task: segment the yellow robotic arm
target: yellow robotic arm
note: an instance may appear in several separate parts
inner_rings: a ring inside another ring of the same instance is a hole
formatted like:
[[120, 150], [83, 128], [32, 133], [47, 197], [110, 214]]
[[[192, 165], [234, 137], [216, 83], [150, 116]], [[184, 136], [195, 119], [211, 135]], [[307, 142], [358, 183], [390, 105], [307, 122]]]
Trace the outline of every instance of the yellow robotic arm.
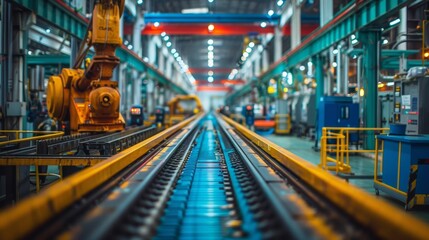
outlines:
[[[49, 116], [57, 120], [66, 121], [70, 121], [70, 127], [72, 132], [93, 132], [116, 131], [122, 130], [125, 126], [125, 122], [119, 111], [120, 99], [120, 94], [118, 90], [117, 82], [111, 80], [114, 68], [120, 63], [119, 59], [115, 55], [115, 49], [123, 43], [119, 33], [120, 27], [120, 18], [122, 14], [124, 6], [124, 0], [97, 0], [95, 4], [91, 21], [85, 38], [85, 42], [81, 45], [77, 59], [74, 68], [67, 68], [63, 69], [60, 75], [50, 77], [47, 89], [47, 104]], [[85, 70], [79, 69], [91, 45], [95, 50], [95, 54], [93, 58], [89, 63]]]

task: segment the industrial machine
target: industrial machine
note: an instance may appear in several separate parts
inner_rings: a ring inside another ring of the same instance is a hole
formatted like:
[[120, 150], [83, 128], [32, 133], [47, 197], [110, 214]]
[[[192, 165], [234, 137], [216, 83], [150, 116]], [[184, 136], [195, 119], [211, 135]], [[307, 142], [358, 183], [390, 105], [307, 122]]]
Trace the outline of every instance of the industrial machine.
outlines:
[[198, 113], [203, 111], [203, 108], [199, 98], [195, 95], [178, 95], [175, 97], [167, 103], [168, 107], [169, 107], [170, 115], [177, 115], [188, 114], [190, 115]]
[[[318, 116], [317, 133], [319, 139], [322, 135], [322, 127], [359, 127], [359, 109], [358, 104], [353, 102], [351, 97], [333, 96], [325, 96], [321, 98], [319, 107]], [[350, 137], [354, 138], [357, 137], [351, 134]]]
[[406, 125], [406, 135], [410, 135], [429, 134], [429, 109], [422, 106], [429, 102], [429, 76], [425, 74], [427, 68], [423, 68], [421, 73], [416, 76], [408, 74], [408, 76], [395, 81], [394, 90], [394, 102], [395, 106], [394, 111], [394, 122], [404, 124]]
[[[69, 121], [71, 132], [98, 132], [119, 131], [124, 129], [125, 125], [125, 121], [119, 111], [120, 99], [120, 95], [117, 82], [111, 80], [114, 68], [120, 63], [119, 58], [115, 56], [115, 49], [122, 44], [122, 40], [119, 35], [120, 21], [124, 6], [124, 0], [97, 0], [95, 3], [91, 21], [85, 38], [81, 45], [73, 68], [66, 68], [61, 71], [60, 75], [50, 77], [47, 89], [47, 104], [49, 115], [52, 119], [63, 121]], [[95, 54], [92, 60], [85, 60], [85, 69], [80, 68], [85, 58], [88, 51], [92, 46], [95, 50]]]
[[276, 101], [276, 106], [277, 112], [275, 116], [275, 133], [278, 134], [289, 134], [291, 129], [291, 124], [289, 112], [289, 109], [288, 100], [278, 99]]
[[160, 126], [164, 125], [165, 115], [165, 109], [162, 107], [156, 107], [155, 112], [155, 121], [156, 125], [162, 125]]
[[245, 118], [245, 122], [248, 127], [251, 128], [253, 127], [255, 119], [254, 106], [254, 104], [248, 104], [244, 106], [242, 111]]
[[393, 123], [393, 119], [394, 105], [393, 101], [394, 101], [393, 93], [391, 92], [379, 92], [378, 96], [379, 102], [378, 107], [378, 111], [379, 117], [378, 115], [379, 126], [383, 128], [388, 128], [391, 123]]
[[381, 141], [380, 146], [385, 146], [382, 152], [383, 160], [380, 169], [376, 163], [376, 173], [379, 169], [380, 176], [374, 176], [374, 187], [377, 193], [382, 191], [399, 200], [405, 203], [405, 209], [410, 209], [415, 205], [429, 205], [429, 185], [427, 184], [429, 180], [429, 136], [424, 134], [429, 134], [429, 109], [422, 107], [429, 102], [429, 74], [424, 66], [410, 69], [407, 76], [403, 75], [394, 82], [394, 122], [389, 135], [381, 135], [376, 137]]
[[311, 93], [307, 92], [303, 94], [302, 95], [302, 102], [301, 106], [302, 106], [300, 122], [301, 127], [301, 131], [303, 135], [307, 135], [312, 138], [314, 137], [314, 130], [316, 122], [316, 106], [315, 101], [316, 103], [316, 97], [314, 93]]
[[144, 121], [144, 118], [143, 107], [139, 105], [134, 105], [136, 106], [132, 106], [132, 107], [130, 110], [131, 121], [130, 122], [131, 125], [135, 125], [139, 126], [143, 125]]

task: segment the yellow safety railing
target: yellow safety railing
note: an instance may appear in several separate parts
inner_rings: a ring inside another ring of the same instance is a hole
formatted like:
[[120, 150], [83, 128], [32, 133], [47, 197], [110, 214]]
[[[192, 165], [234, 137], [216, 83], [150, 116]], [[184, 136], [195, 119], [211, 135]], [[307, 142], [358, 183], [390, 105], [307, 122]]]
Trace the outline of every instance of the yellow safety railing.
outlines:
[[[383, 133], [387, 132], [390, 128], [353, 128], [325, 127], [322, 129], [321, 144], [320, 162], [319, 166], [323, 169], [336, 172], [336, 174], [341, 173], [351, 173], [350, 158], [350, 153], [361, 153], [376, 154], [376, 149], [359, 149], [358, 147], [355, 149], [350, 148], [350, 138], [351, 134], [358, 134], [361, 132], [366, 132]], [[383, 150], [378, 149], [378, 153]]]
[[[52, 138], [57, 137], [64, 135], [64, 132], [60, 131], [40, 131], [20, 130], [0, 130], [0, 136], [4, 136], [8, 139], [0, 142], [0, 146], [11, 144], [44, 139]], [[28, 134], [32, 134], [32, 136], [28, 137], [23, 137], [26, 135], [30, 135]]]

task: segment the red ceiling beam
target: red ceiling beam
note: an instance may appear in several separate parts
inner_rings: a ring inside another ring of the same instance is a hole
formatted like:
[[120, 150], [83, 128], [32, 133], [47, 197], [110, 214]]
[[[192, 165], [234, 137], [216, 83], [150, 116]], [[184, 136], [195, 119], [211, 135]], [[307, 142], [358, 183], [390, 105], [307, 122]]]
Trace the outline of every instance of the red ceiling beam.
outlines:
[[190, 24], [162, 24], [156, 27], [152, 24], [148, 24], [142, 31], [142, 35], [159, 35], [163, 32], [165, 32], [169, 35], [216, 35], [220, 36], [231, 35], [255, 35], [273, 33], [274, 31], [274, 26], [268, 26], [263, 28], [258, 25], [254, 24], [214, 24], [214, 30], [209, 32], [208, 28], [208, 24]]
[[[217, 80], [213, 83], [215, 84], [219, 84], [226, 85], [226, 84], [233, 85], [242, 85], [246, 83], [246, 81], [239, 79], [235, 80], [231, 80], [226, 79], [222, 80]], [[210, 83], [206, 80], [196, 80], [195, 83], [197, 85], [202, 85], [213, 84], [211, 83]]]
[[[252, 35], [274, 33], [274, 26], [268, 26], [263, 28], [258, 25], [252, 24], [215, 24], [215, 29], [210, 33], [207, 28], [207, 24], [190, 24], [162, 24], [156, 27], [152, 24], [148, 24], [142, 31], [142, 35], [160, 35], [163, 31], [170, 35], [238, 35]], [[306, 23], [301, 26], [301, 35], [307, 35], [320, 26], [317, 24], [308, 24]], [[132, 34], [133, 29], [132, 25], [124, 25], [124, 34]], [[290, 25], [285, 25], [283, 28], [283, 35], [290, 36], [291, 32]]]
[[223, 86], [197, 86], [197, 90], [198, 92], [209, 91], [216, 91], [227, 92], [231, 90], [229, 87]]
[[191, 73], [192, 74], [206, 74], [210, 71], [213, 71], [213, 73], [218, 74], [228, 74], [230, 73], [232, 69], [230, 68], [189, 68], [189, 70]]

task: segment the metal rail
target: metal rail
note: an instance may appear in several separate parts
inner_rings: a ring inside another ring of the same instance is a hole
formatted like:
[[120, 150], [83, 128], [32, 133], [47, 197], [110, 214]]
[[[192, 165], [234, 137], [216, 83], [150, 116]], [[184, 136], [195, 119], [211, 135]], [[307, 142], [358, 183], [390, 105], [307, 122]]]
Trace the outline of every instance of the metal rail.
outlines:
[[312, 189], [322, 195], [343, 212], [351, 217], [362, 226], [371, 231], [381, 238], [390, 239], [426, 239], [429, 234], [429, 227], [424, 223], [395, 208], [389, 204], [359, 189], [340, 180], [334, 176], [317, 167], [264, 138], [247, 129], [229, 118], [222, 116], [223, 119], [229, 124], [276, 160], [284, 167], [295, 174], [300, 180], [312, 187]]
[[200, 117], [200, 115], [196, 115], [128, 149], [97, 164], [91, 168], [85, 169], [78, 173], [47, 189], [36, 196], [28, 198], [19, 203], [16, 207], [8, 209], [0, 214], [0, 235], [6, 239], [13, 239], [22, 238], [44, 224], [54, 216], [57, 215], [90, 192], [97, 188], [109, 179], [148, 152], [153, 148], [191, 122]]
[[77, 224], [72, 229], [61, 234], [59, 238], [92, 239], [103, 239], [108, 237], [114, 239], [143, 238], [162, 238], [189, 237], [201, 238], [207, 236], [229, 238], [236, 237], [269, 238], [279, 238], [288, 236], [294, 239], [304, 239], [309, 236], [306, 228], [302, 228], [299, 223], [290, 219], [286, 222], [280, 219], [289, 217], [281, 216], [284, 211], [282, 205], [278, 203], [278, 197], [271, 192], [257, 172], [249, 170], [243, 155], [236, 152], [237, 145], [233, 146], [218, 127], [213, 127], [213, 118], [204, 122], [206, 127], [198, 132], [189, 130], [176, 137], [178, 140], [168, 145], [167, 149], [162, 151], [142, 168], [115, 190], [98, 206], [86, 214], [82, 219], [76, 220]]
[[78, 149], [78, 155], [91, 155], [91, 152], [95, 150], [102, 156], [111, 156], [128, 148], [144, 140], [158, 132], [162, 130], [162, 129], [161, 129], [154, 126], [146, 128], [147, 127], [135, 128], [121, 132], [116, 133], [106, 136], [102, 136], [98, 138], [94, 139], [89, 139], [84, 141], [80, 141]]

